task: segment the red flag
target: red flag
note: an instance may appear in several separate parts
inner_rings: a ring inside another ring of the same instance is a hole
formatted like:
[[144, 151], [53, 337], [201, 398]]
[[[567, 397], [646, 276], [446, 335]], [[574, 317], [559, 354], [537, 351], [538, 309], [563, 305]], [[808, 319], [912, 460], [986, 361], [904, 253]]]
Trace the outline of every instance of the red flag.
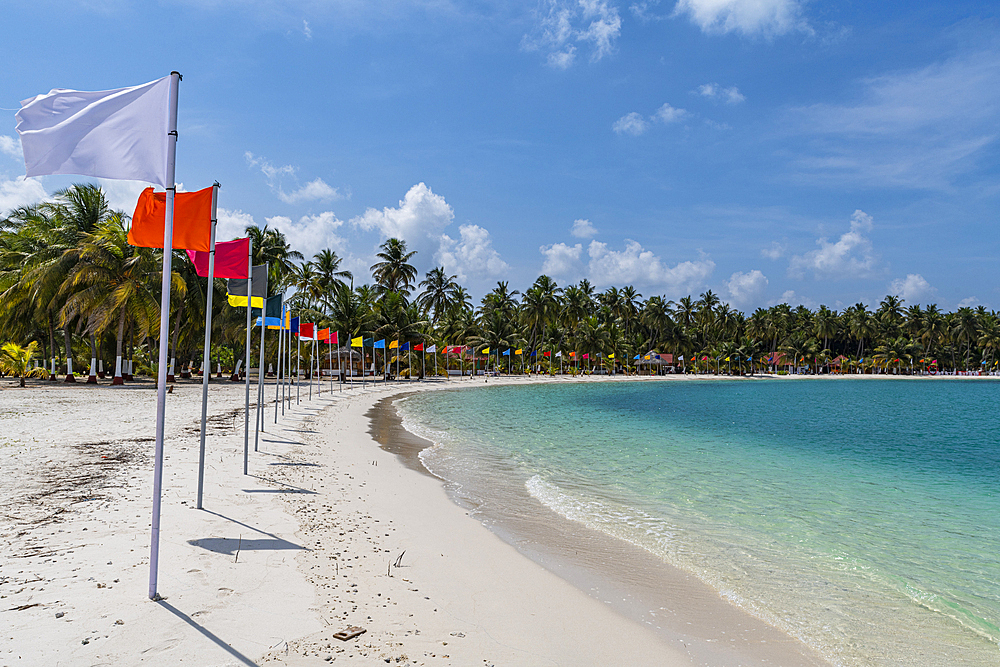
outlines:
[[[249, 244], [249, 238], [244, 238], [226, 242], [217, 242], [214, 272], [216, 278], [247, 279]], [[205, 252], [193, 250], [187, 250], [188, 256], [194, 265], [199, 276], [208, 277], [209, 252]]]
[[413, 347], [414, 351], [423, 351], [424, 349], [424, 345], [422, 344], [418, 344]]
[[339, 333], [338, 331], [334, 331], [330, 340], [331, 345], [332, 344], [338, 344], [339, 346]]
[[543, 356], [545, 357], [549, 357], [551, 356], [551, 352], [550, 351], [548, 352], [543, 352]]
[[[172, 244], [174, 249], [187, 249], [208, 252], [210, 248], [212, 187], [200, 191], [176, 194], [174, 205], [173, 234]], [[154, 193], [153, 188], [149, 186], [140, 195], [132, 220], [132, 226], [128, 233], [128, 243], [138, 247], [163, 248], [166, 205], [166, 192]]]
[[305, 339], [310, 339], [310, 340], [314, 338], [314, 323], [300, 323], [299, 328], [299, 337]]
[[582, 357], [584, 359], [589, 359], [589, 353], [585, 353]]

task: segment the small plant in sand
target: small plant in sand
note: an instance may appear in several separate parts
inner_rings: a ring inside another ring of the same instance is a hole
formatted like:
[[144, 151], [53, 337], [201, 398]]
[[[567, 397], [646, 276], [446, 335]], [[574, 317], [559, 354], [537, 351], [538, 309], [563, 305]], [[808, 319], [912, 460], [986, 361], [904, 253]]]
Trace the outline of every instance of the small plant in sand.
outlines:
[[20, 378], [19, 387], [25, 387], [25, 377], [47, 377], [48, 373], [42, 367], [32, 368], [32, 362], [38, 347], [37, 341], [33, 341], [24, 347], [12, 342], [5, 343], [0, 350], [0, 370], [5, 374]]

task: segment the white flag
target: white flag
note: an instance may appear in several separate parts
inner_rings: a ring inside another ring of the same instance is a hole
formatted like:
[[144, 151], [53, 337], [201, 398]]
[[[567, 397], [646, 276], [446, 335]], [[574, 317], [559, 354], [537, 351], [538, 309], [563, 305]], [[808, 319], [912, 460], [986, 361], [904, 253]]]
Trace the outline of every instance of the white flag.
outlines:
[[682, 354], [679, 358], [680, 361], [684, 361], [684, 357]]
[[437, 344], [433, 345], [428, 348], [426, 348], [426, 352], [431, 353], [435, 353], [436, 351], [436, 345]]
[[559, 357], [561, 357], [561, 351], [560, 351], [558, 352], [557, 352], [555, 356], [558, 358]]
[[145, 84], [116, 90], [92, 92], [57, 89], [24, 101], [16, 116], [16, 129], [21, 137], [27, 176], [70, 174], [121, 180], [138, 180], [173, 188], [173, 183], [167, 183], [168, 123], [171, 76]]

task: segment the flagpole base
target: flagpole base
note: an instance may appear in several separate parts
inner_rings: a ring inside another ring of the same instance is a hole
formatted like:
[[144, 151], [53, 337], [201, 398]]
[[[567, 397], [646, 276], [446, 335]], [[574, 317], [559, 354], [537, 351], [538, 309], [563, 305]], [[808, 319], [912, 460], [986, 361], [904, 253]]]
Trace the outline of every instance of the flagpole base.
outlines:
[[76, 382], [75, 377], [73, 374], [68, 374], [63, 382], [68, 383], [74, 383]]
[[166, 376], [166, 382], [169, 383], [175, 383], [175, 376], [171, 374]]
[[85, 383], [90, 384], [97, 384], [97, 376], [95, 375], [90, 375]]
[[123, 377], [119, 376], [117, 376], [112, 379], [112, 383], [110, 383], [114, 386], [119, 385], [123, 385], [124, 381]]
[[103, 371], [99, 371], [97, 377], [103, 379], [106, 377], [106, 373]]

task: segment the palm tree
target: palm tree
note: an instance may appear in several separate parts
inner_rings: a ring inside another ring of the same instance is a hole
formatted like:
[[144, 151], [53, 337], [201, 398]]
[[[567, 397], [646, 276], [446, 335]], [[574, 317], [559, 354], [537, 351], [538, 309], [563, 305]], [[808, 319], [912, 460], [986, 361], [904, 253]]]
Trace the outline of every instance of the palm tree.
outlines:
[[456, 291], [459, 287], [456, 281], [457, 275], [448, 276], [443, 267], [437, 267], [427, 272], [424, 280], [418, 285], [424, 289], [417, 299], [417, 304], [426, 311], [432, 313], [435, 320], [439, 319], [453, 304]]
[[319, 285], [323, 292], [323, 298], [329, 301], [332, 292], [347, 287], [349, 281], [354, 280], [351, 272], [340, 268], [343, 261], [332, 249], [325, 249], [314, 255], [313, 265], [318, 277]]
[[416, 254], [416, 251], [407, 252], [406, 242], [396, 238], [389, 238], [380, 247], [380, 252], [375, 255], [380, 261], [370, 267], [379, 295], [383, 296], [390, 292], [396, 292], [406, 300], [414, 286], [414, 281], [417, 275], [417, 269], [407, 262]]
[[25, 377], [44, 377], [48, 374], [43, 367], [33, 368], [31, 363], [37, 350], [38, 345], [37, 341], [33, 341], [23, 347], [13, 342], [5, 343], [0, 350], [0, 370], [5, 374], [19, 378], [19, 387], [25, 388]]
[[286, 277], [293, 273], [295, 267], [294, 262], [305, 259], [301, 252], [292, 249], [283, 233], [266, 225], [259, 227], [250, 225], [246, 227], [245, 231], [251, 240], [254, 266], [268, 264], [268, 288], [269, 294], [275, 294], [281, 291], [285, 286]]
[[[127, 240], [127, 232], [122, 214], [118, 213], [101, 224], [94, 234], [87, 235], [79, 249], [73, 269], [65, 282], [68, 295], [64, 308], [67, 317], [82, 317], [86, 319], [86, 332], [100, 334], [116, 324], [116, 369], [113, 383], [120, 385], [122, 352], [126, 323], [130, 326], [133, 335], [142, 339], [155, 330], [159, 319], [159, 263], [151, 249], [132, 247]], [[172, 288], [180, 288], [181, 276], [174, 276]]]

